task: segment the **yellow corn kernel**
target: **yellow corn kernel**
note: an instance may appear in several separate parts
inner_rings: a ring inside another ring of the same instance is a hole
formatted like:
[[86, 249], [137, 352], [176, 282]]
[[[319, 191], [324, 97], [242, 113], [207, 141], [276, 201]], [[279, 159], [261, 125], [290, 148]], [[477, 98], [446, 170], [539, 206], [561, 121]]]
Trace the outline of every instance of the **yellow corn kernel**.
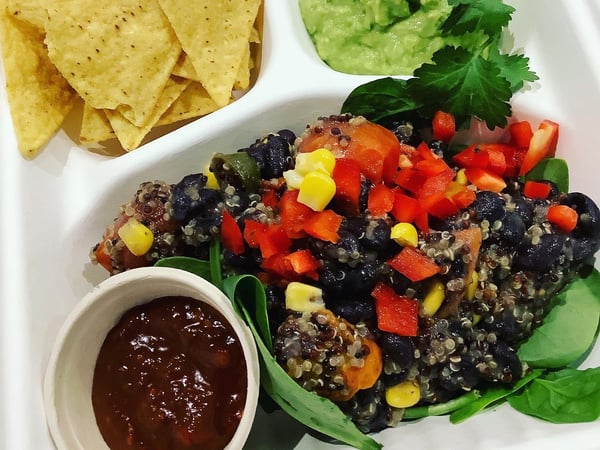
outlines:
[[152, 246], [154, 240], [154, 236], [151, 230], [134, 218], [130, 218], [126, 223], [119, 228], [117, 233], [131, 253], [136, 256], [140, 256], [146, 254]]
[[330, 175], [332, 174], [335, 164], [335, 157], [330, 150], [324, 148], [320, 148], [308, 153], [301, 153], [297, 154], [295, 162], [295, 170], [296, 170], [303, 175], [305, 175], [313, 171], [320, 171]]
[[470, 301], [474, 299], [475, 293], [477, 289], [479, 281], [479, 277], [477, 272], [473, 271], [470, 283], [467, 286], [465, 293], [465, 298]]
[[440, 307], [443, 302], [445, 298], [445, 288], [444, 283], [437, 279], [435, 279], [432, 284], [422, 303], [423, 314], [428, 317], [430, 317], [434, 315]]
[[204, 172], [207, 178], [206, 187], [212, 189], [219, 189], [219, 186], [218, 181], [214, 173], [209, 169], [209, 165], [207, 165]]
[[452, 196], [464, 189], [464, 185], [456, 181], [451, 181], [445, 191], [445, 196], [449, 198], [452, 198]]
[[285, 293], [285, 305], [287, 309], [299, 312], [312, 312], [324, 308], [324, 303], [322, 295], [322, 289], [300, 282], [290, 282], [286, 288]]
[[416, 229], [411, 223], [401, 222], [394, 225], [391, 229], [390, 238], [396, 241], [400, 245], [406, 247], [406, 246], [415, 247], [418, 245], [418, 233]]
[[293, 189], [299, 189], [302, 182], [305, 177], [296, 170], [294, 169], [292, 170], [288, 170], [283, 172], [283, 176], [286, 182], [288, 188]]
[[468, 185], [469, 183], [465, 173], [465, 169], [463, 168], [457, 172], [457, 173], [454, 181], [464, 186]]
[[336, 187], [334, 180], [328, 174], [318, 171], [312, 171], [305, 175], [299, 188], [298, 201], [299, 202], [308, 206], [315, 211], [323, 211], [335, 195]]
[[481, 319], [481, 315], [475, 314], [473, 316], [473, 322], [472, 320], [473, 325], [477, 325], [477, 324]]
[[395, 408], [407, 408], [416, 405], [420, 399], [420, 387], [415, 380], [408, 380], [387, 388], [385, 394], [386, 401], [391, 406]]

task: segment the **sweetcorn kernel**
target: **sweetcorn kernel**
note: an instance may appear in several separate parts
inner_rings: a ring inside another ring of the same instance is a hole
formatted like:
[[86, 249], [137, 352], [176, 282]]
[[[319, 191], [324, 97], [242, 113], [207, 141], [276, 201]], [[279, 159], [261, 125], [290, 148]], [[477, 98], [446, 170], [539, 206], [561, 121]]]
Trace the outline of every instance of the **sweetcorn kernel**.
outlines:
[[460, 184], [465, 186], [469, 184], [468, 180], [466, 176], [465, 169], [463, 168], [461, 168], [457, 173], [454, 181]]
[[445, 298], [445, 286], [440, 280], [435, 279], [432, 284], [422, 303], [423, 314], [428, 317], [430, 317], [434, 315], [440, 307], [443, 302]]
[[130, 218], [127, 222], [118, 229], [117, 233], [131, 253], [136, 256], [141, 256], [147, 253], [152, 246], [154, 240], [154, 236], [151, 230], [134, 218]]
[[330, 150], [324, 148], [320, 148], [311, 152], [305, 153], [299, 153], [296, 157], [295, 168], [300, 174], [305, 175], [313, 171], [319, 171], [331, 175], [335, 166], [335, 157]]
[[386, 401], [391, 406], [395, 408], [407, 408], [416, 405], [420, 399], [420, 386], [413, 380], [408, 380], [387, 388], [385, 394]]
[[324, 307], [323, 294], [321, 289], [301, 282], [290, 282], [286, 288], [285, 293], [285, 303], [286, 309], [299, 312], [309, 312], [316, 311]]
[[299, 202], [308, 206], [315, 211], [323, 211], [335, 195], [336, 187], [334, 180], [328, 174], [318, 171], [312, 171], [305, 175], [299, 188], [298, 201]]
[[418, 233], [415, 227], [410, 223], [405, 222], [401, 222], [394, 225], [391, 229], [390, 238], [396, 241], [400, 245], [404, 247], [408, 246], [412, 247], [416, 247], [418, 244]]

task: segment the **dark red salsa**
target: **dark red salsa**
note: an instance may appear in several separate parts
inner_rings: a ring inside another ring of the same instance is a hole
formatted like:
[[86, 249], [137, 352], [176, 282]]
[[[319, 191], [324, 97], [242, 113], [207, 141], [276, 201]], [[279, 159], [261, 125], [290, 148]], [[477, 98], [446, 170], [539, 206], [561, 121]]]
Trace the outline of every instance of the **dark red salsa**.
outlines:
[[241, 345], [233, 329], [220, 312], [209, 305], [186, 297], [163, 297], [135, 307], [126, 312], [117, 324], [108, 334], [99, 353], [93, 379], [92, 400], [98, 426], [105, 441], [112, 450], [129, 449], [150, 449], [154, 450], [197, 449], [207, 450], [224, 448], [231, 439], [241, 419], [246, 398], [247, 376], [245, 361]]

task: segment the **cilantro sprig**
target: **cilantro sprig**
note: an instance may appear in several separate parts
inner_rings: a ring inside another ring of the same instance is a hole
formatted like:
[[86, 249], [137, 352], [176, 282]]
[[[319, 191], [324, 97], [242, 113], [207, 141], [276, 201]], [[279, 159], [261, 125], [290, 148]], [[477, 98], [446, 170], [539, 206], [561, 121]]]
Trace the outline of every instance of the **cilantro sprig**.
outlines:
[[480, 33], [487, 37], [482, 44], [472, 48], [461, 46], [446, 46], [434, 53], [431, 61], [421, 65], [408, 80], [384, 78], [360, 86], [351, 93], [342, 106], [342, 111], [363, 115], [373, 121], [384, 122], [416, 114], [425, 121], [429, 121], [437, 109], [441, 109], [454, 115], [459, 126], [466, 127], [473, 116], [486, 122], [488, 128], [504, 127], [511, 112], [510, 100], [513, 94], [524, 87], [525, 82], [534, 82], [538, 77], [529, 67], [529, 59], [520, 53], [501, 53], [500, 46], [502, 31], [510, 22], [514, 8], [505, 4], [500, 0], [447, 0], [453, 9], [441, 26], [441, 32], [445, 35], [459, 35], [471, 32]]

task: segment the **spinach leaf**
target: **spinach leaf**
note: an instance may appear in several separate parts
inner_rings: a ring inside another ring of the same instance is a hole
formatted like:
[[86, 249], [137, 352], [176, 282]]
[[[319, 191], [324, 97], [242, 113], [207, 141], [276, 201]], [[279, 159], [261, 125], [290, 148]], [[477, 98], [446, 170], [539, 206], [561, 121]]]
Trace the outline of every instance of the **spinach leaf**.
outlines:
[[569, 188], [569, 173], [568, 166], [565, 160], [557, 158], [550, 158], [543, 160], [539, 163], [529, 172], [524, 177], [524, 181], [530, 180], [537, 181], [544, 180], [554, 182], [557, 186], [560, 192], [568, 192]]
[[514, 386], [510, 387], [501, 386], [488, 388], [479, 399], [473, 401], [450, 414], [450, 421], [454, 424], [460, 423], [478, 413], [491, 405], [502, 401], [531, 382], [542, 374], [542, 370], [534, 369], [528, 374], [516, 382]]
[[561, 368], [568, 365], [585, 353], [594, 342], [600, 319], [600, 273], [594, 269], [586, 278], [577, 278], [566, 286], [553, 300], [553, 307], [544, 320], [543, 324], [535, 330], [531, 337], [520, 346], [517, 353], [521, 360], [527, 363], [532, 367], [555, 368]]
[[344, 413], [332, 402], [311, 392], [306, 391], [291, 378], [276, 361], [265, 341], [272, 342], [268, 329], [268, 322], [264, 323], [266, 316], [266, 297], [261, 281], [251, 275], [241, 275], [226, 278], [223, 283], [223, 290], [238, 307], [254, 335], [261, 358], [261, 386], [281, 408], [298, 421], [311, 428], [360, 449], [367, 450], [378, 450], [383, 446], [360, 431]]
[[155, 263], [155, 266], [160, 267], [167, 267], [185, 270], [212, 282], [210, 264], [208, 261], [188, 257], [178, 256], [173, 256], [160, 259]]
[[221, 246], [220, 241], [216, 240], [212, 240], [210, 244], [209, 251], [210, 272], [211, 276], [211, 282], [220, 289], [222, 289], [222, 280], [221, 259], [220, 261], [221, 253]]
[[581, 370], [567, 368], [536, 379], [520, 393], [513, 396], [508, 399], [509, 404], [515, 409], [525, 414], [533, 416], [555, 423], [574, 423], [594, 421], [600, 417], [600, 368]]
[[436, 416], [448, 414], [465, 406], [482, 397], [482, 393], [478, 390], [473, 390], [449, 401], [432, 405], [411, 407], [404, 410], [403, 419], [416, 419], [431, 416]]
[[389, 77], [385, 77], [364, 84], [354, 89], [348, 96], [343, 103], [341, 109], [341, 113], [351, 113], [355, 115], [361, 115], [372, 121], [379, 123], [389, 122], [403, 118], [413, 120], [417, 110], [423, 105], [416, 101], [407, 89], [407, 82], [403, 79], [397, 79]]

